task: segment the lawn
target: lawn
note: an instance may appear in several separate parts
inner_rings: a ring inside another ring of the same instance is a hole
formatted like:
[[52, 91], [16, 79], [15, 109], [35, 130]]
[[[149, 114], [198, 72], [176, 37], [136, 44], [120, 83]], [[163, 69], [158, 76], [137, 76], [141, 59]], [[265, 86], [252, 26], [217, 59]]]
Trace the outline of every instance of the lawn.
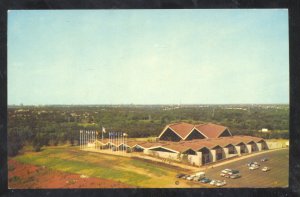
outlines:
[[25, 153], [14, 158], [18, 162], [36, 165], [39, 166], [44, 166], [51, 169], [70, 173], [74, 173], [86, 175], [90, 177], [94, 177], [107, 179], [117, 181], [139, 187], [176, 187], [175, 182], [176, 181], [175, 176], [178, 173], [174, 169], [148, 162], [119, 156], [88, 152], [79, 151], [78, 147], [64, 146], [57, 147], [48, 147], [39, 153], [27, 151]]

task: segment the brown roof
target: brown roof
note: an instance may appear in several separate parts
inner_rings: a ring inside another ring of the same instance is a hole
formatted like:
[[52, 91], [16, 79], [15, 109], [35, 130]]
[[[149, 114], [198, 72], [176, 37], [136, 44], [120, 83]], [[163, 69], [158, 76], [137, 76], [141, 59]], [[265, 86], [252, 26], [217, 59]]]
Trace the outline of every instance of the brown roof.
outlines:
[[[131, 147], [138, 145], [145, 148], [149, 148], [160, 147], [165, 148], [163, 147], [179, 152], [183, 152], [189, 149], [191, 149], [195, 151], [198, 151], [204, 147], [211, 149], [217, 146], [225, 147], [226, 146], [230, 144], [234, 145], [238, 145], [239, 143], [243, 143], [247, 144], [251, 142], [252, 141], [257, 142], [255, 143], [265, 139], [257, 137], [249, 136], [237, 135], [239, 136], [233, 136], [216, 138], [202, 139], [198, 139], [186, 141], [175, 142], [169, 141], [147, 142], [131, 140], [127, 141], [126, 144]], [[104, 142], [106, 141], [105, 139]]]
[[204, 147], [211, 149], [217, 146], [224, 147], [231, 144], [236, 145], [242, 142], [246, 144], [252, 141], [257, 142], [258, 142], [265, 139], [251, 136], [231, 136], [229, 137], [214, 138], [206, 139], [197, 139], [188, 141], [172, 142], [168, 142], [167, 141], [165, 145], [162, 144], [162, 146], [166, 146], [167, 148], [175, 150], [181, 152], [185, 150], [191, 149], [195, 151], [197, 151], [203, 148]]
[[174, 143], [169, 143], [171, 144], [167, 144], [163, 145], [163, 147], [167, 147], [166, 148], [180, 152], [183, 152], [189, 149], [193, 149], [191, 148], [183, 145], [176, 143], [178, 144]]
[[144, 142], [140, 143], [142, 142], [137, 142], [138, 145], [144, 148], [150, 148], [160, 146], [162, 146], [168, 143], [163, 142]]
[[219, 137], [220, 134], [228, 128], [223, 126], [211, 123], [207, 123], [207, 124], [194, 125], [196, 126], [194, 127], [202, 133], [209, 138], [215, 138]]
[[194, 127], [194, 125], [192, 124], [181, 122], [183, 123], [176, 123], [168, 125], [169, 129], [170, 128], [179, 135], [182, 137], [180, 138], [185, 138], [191, 131]]

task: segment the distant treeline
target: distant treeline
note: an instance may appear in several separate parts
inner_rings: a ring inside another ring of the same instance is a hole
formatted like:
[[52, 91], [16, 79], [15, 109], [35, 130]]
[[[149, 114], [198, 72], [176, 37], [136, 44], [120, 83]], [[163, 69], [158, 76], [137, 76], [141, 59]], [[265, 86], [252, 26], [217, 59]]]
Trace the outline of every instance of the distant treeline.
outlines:
[[[129, 137], [141, 137], [158, 136], [165, 126], [170, 123], [182, 121], [197, 124], [211, 122], [227, 126], [233, 134], [252, 135], [267, 138], [288, 138], [289, 122], [289, 105], [192, 105], [183, 105], [185, 106], [172, 105], [140, 106], [132, 105], [126, 106], [63, 106], [25, 107], [21, 106], [8, 108], [8, 149], [9, 155], [16, 155], [23, 145], [27, 144], [32, 145], [35, 151], [39, 151], [42, 146], [53, 145], [57, 145], [60, 143], [69, 143], [75, 146], [78, 142], [80, 129], [99, 130], [103, 127], [108, 131], [119, 131], [127, 133]], [[264, 133], [258, 133], [262, 128], [266, 128], [270, 130], [277, 130], [276, 132]], [[105, 133], [105, 137], [109, 134]]]

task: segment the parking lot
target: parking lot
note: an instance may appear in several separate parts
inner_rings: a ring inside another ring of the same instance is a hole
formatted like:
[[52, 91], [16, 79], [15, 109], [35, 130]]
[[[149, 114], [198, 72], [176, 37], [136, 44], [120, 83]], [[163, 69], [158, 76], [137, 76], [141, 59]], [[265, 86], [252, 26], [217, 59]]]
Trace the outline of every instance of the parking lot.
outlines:
[[[248, 158], [243, 159], [224, 165], [212, 168], [205, 170], [206, 176], [211, 179], [222, 180], [226, 180], [227, 184], [223, 187], [241, 187], [246, 188], [248, 187], [253, 188], [276, 187], [288, 187], [289, 161], [289, 153], [288, 149], [284, 149], [276, 151], [269, 152]], [[222, 177], [220, 175], [221, 171], [226, 168], [238, 170], [240, 171], [241, 178], [233, 179]], [[252, 162], [257, 161], [260, 165], [259, 169], [253, 170], [249, 170], [247, 163]], [[200, 187], [212, 187], [208, 184], [194, 183], [189, 183], [193, 187], [198, 187], [194, 184], [196, 184]], [[272, 168], [267, 172], [263, 172], [261, 169], [265, 166]], [[268, 158], [268, 161], [264, 162], [260, 162], [262, 158]]]

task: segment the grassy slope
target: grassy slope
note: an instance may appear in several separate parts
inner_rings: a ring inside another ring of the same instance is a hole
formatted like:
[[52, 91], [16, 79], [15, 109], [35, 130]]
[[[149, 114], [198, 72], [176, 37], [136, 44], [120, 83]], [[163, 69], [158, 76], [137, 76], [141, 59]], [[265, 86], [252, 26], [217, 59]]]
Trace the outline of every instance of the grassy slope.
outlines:
[[142, 161], [122, 157], [98, 154], [99, 153], [91, 153], [79, 151], [77, 147], [52, 147], [46, 149], [39, 153], [27, 152], [25, 154], [15, 157], [16, 160], [23, 163], [28, 163], [41, 166], [45, 166], [52, 169], [57, 170], [87, 175], [93, 177], [109, 179], [140, 187], [170, 187], [174, 184], [176, 171], [170, 168], [165, 167]]

